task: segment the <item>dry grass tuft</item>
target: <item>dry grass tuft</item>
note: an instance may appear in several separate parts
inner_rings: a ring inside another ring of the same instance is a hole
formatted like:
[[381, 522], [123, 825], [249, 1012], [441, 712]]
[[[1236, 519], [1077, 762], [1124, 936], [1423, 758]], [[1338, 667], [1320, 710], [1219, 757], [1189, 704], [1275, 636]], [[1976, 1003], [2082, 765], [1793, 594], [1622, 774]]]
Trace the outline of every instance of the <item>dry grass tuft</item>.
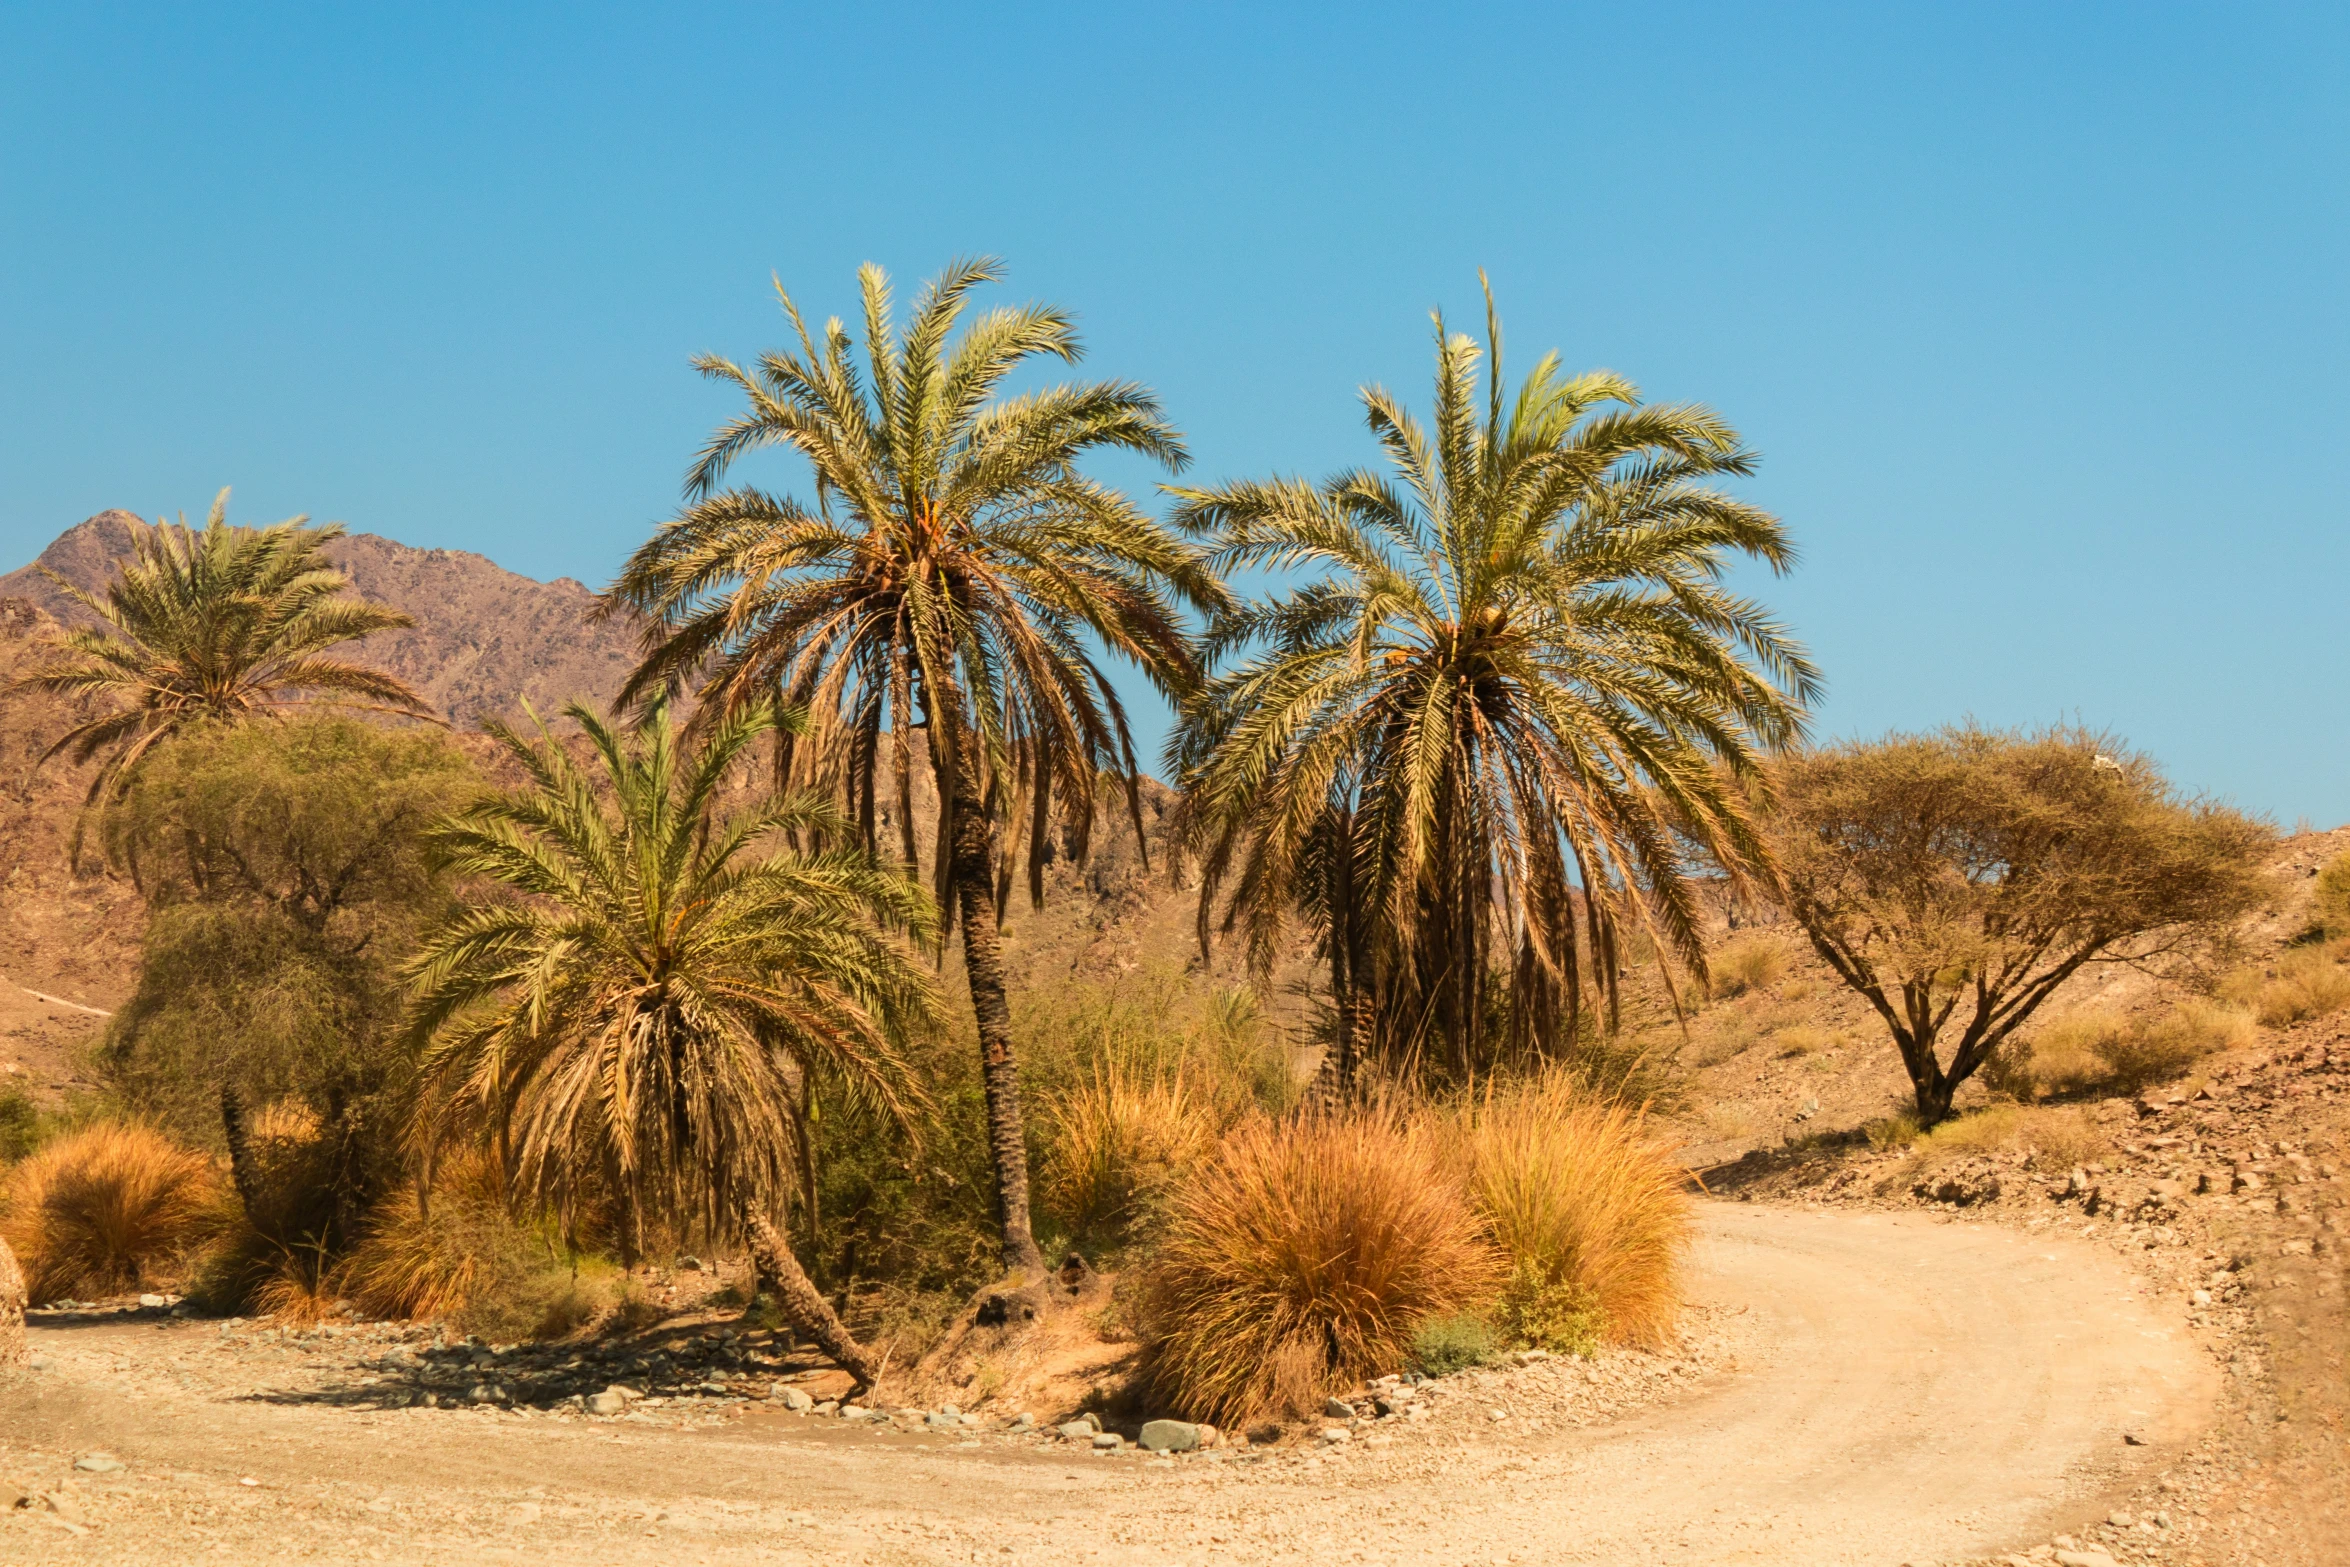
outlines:
[[1182, 1075], [1150, 1081], [1114, 1061], [1097, 1067], [1092, 1077], [1052, 1104], [1048, 1118], [1050, 1141], [1041, 1193], [1047, 1211], [1082, 1245], [1115, 1248], [1130, 1242], [1159, 1214], [1176, 1182], [1210, 1155], [1216, 1137], [1207, 1111], [1187, 1090]]
[[103, 1122], [55, 1139], [12, 1169], [0, 1197], [0, 1232], [21, 1259], [30, 1303], [84, 1296], [104, 1296], [135, 1289], [165, 1269], [176, 1270], [214, 1224], [216, 1177], [210, 1160], [137, 1123]]
[[2197, 1061], [2210, 1054], [2248, 1044], [2253, 1036], [2253, 1019], [2238, 1007], [2191, 1000], [2156, 1020], [2126, 1020], [2106, 1012], [2078, 1012], [2051, 1020], [2028, 1039], [2010, 1040], [1986, 1062], [1982, 1074], [1987, 1087], [2024, 1102], [2055, 1096], [2134, 1093], [2185, 1074]]
[[2337, 939], [2310, 946], [2288, 949], [2270, 963], [2249, 967], [2231, 975], [2221, 988], [2223, 997], [2249, 1010], [2262, 1025], [2280, 1028], [2339, 1010], [2350, 1001], [2350, 939]]
[[1716, 998], [1727, 998], [1768, 988], [1784, 975], [1793, 961], [1785, 939], [1752, 931], [1732, 937], [1706, 956], [1711, 995]]
[[1644, 1116], [1624, 1108], [1593, 1103], [1554, 1076], [1490, 1095], [1462, 1110], [1455, 1124], [1454, 1152], [1471, 1195], [1510, 1261], [1511, 1279], [1503, 1302], [1502, 1326], [1535, 1346], [1586, 1351], [1599, 1339], [1653, 1346], [1669, 1338], [1680, 1300], [1679, 1265], [1690, 1227], [1683, 1172]]
[[2032, 1169], [2062, 1171], [2095, 1160], [2110, 1150], [2110, 1142], [2082, 1110], [2071, 1108], [2033, 1108], [2010, 1104], [1996, 1105], [1950, 1120], [1910, 1140], [1915, 1158], [1900, 1180], [1964, 1157], [2013, 1152], [2021, 1153]]
[[1421, 1322], [1489, 1301], [1500, 1280], [1500, 1266], [1467, 1201], [1443, 1170], [1427, 1135], [1390, 1113], [1366, 1111], [1241, 1125], [1174, 1199], [1155, 1267], [1146, 1329], [1154, 1382], [1177, 1406], [1230, 1427], [1309, 1413], [1327, 1395], [1369, 1375], [1400, 1368]]

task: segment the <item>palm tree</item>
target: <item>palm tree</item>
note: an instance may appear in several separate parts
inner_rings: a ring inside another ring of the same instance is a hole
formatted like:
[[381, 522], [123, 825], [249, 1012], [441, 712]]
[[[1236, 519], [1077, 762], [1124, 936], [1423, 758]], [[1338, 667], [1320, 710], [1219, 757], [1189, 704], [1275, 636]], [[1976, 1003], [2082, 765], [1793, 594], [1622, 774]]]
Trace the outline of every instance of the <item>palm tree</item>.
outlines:
[[200, 531], [164, 522], [134, 526], [133, 555], [100, 599], [42, 568], [62, 590], [101, 622], [52, 636], [43, 663], [12, 687], [96, 699], [106, 709], [75, 726], [50, 746], [42, 761], [71, 749], [78, 764], [104, 753], [70, 849], [77, 859], [89, 810], [128, 781], [129, 774], [156, 745], [194, 722], [275, 714], [300, 701], [321, 701], [432, 718], [426, 699], [387, 674], [328, 656], [325, 650], [375, 632], [414, 624], [402, 612], [342, 595], [349, 582], [324, 559], [323, 547], [344, 533], [340, 526], [307, 527], [304, 516], [259, 529], [227, 525], [223, 488]]
[[1214, 542], [1213, 566], [1313, 573], [1219, 619], [1207, 647], [1221, 671], [1188, 706], [1169, 754], [1187, 794], [1185, 844], [1201, 858], [1201, 932], [1242, 927], [1260, 964], [1297, 911], [1318, 931], [1331, 966], [1341, 1076], [1360, 1046], [1408, 1055], [1433, 1037], [1459, 1073], [1481, 1066], [1489, 1020], [1507, 1005], [1509, 1047], [1538, 1055], [1581, 1024], [1586, 988], [1605, 996], [1612, 1026], [1623, 932], [1638, 927], [1701, 975], [1704, 961], [1688, 852], [1698, 848], [1741, 877], [1766, 864], [1742, 791], [1757, 785], [1758, 754], [1798, 738], [1817, 677], [1805, 654], [1757, 604], [1723, 585], [1728, 557], [1742, 553], [1783, 572], [1794, 557], [1779, 520], [1705, 482], [1751, 471], [1753, 457], [1719, 416], [1701, 407], [1647, 405], [1615, 374], [1563, 375], [1553, 353], [1509, 393], [1502, 378], [1499, 320], [1487, 295], [1489, 352], [1438, 322], [1434, 416], [1426, 428], [1382, 389], [1363, 390], [1367, 419], [1393, 474], [1353, 470], [1316, 485], [1284, 478], [1178, 490], [1177, 522]]
[[[703, 711], [719, 715], [777, 699], [814, 715], [808, 733], [778, 738], [776, 786], [815, 788], [840, 801], [866, 851], [878, 853], [877, 813], [894, 808], [898, 857], [920, 872], [913, 813], [916, 770], [928, 768], [940, 806], [933, 872], [947, 927], [959, 921], [979, 1040], [1005, 1268], [1042, 1272], [1030, 1225], [1027, 1162], [998, 926], [1024, 835], [1029, 896], [1039, 902], [1056, 823], [1071, 853], [1083, 857], [1103, 774], [1118, 779], [1139, 837], [1138, 768], [1125, 713], [1094, 652], [1096, 645], [1131, 659], [1165, 692], [1184, 689], [1197, 673], [1179, 607], [1223, 602], [1195, 551], [1075, 465], [1090, 451], [1117, 448], [1179, 468], [1186, 455], [1151, 394], [1127, 382], [1063, 385], [1007, 399], [996, 395], [1007, 374], [1038, 355], [1074, 363], [1080, 348], [1067, 315], [1038, 305], [987, 311], [954, 334], [971, 290], [1001, 276], [994, 261], [958, 261], [923, 289], [904, 333], [895, 328], [886, 274], [862, 268], [864, 372], [848, 329], [834, 318], [817, 338], [777, 285], [799, 348], [766, 353], [752, 369], [706, 355], [698, 368], [741, 391], [748, 407], [710, 440], [687, 477], [688, 507], [631, 558], [606, 602], [647, 616], [647, 654], [623, 700], [699, 677]], [[736, 459], [766, 446], [797, 451], [815, 471], [812, 505], [749, 488], [718, 489]]]
[[599, 1193], [622, 1202], [631, 1238], [644, 1214], [741, 1229], [789, 1315], [865, 1386], [876, 1369], [799, 1268], [773, 1220], [796, 1196], [814, 1213], [807, 1096], [820, 1073], [903, 1124], [925, 1100], [900, 1051], [904, 1038], [937, 1022], [935, 991], [910, 949], [890, 931], [926, 940], [936, 924], [927, 897], [915, 883], [852, 852], [799, 855], [775, 841], [794, 831], [839, 829], [836, 812], [802, 793], [726, 816], [718, 800], [741, 753], [776, 723], [771, 709], [745, 707], [690, 744], [657, 698], [630, 731], [616, 731], [579, 704], [565, 709], [586, 735], [602, 777], [593, 779], [542, 727], [536, 740], [489, 725], [527, 785], [460, 812], [434, 838], [442, 864], [505, 895], [463, 906], [429, 934], [411, 965], [425, 1152], [466, 1127], [494, 1136], [513, 1193], [572, 1222]]

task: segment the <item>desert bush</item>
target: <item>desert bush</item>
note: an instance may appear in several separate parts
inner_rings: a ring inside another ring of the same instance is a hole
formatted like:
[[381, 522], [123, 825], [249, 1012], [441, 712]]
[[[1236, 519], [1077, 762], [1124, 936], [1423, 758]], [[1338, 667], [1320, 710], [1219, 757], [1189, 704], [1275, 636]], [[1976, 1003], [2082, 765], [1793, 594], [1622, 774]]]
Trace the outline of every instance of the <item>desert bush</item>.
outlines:
[[507, 1210], [493, 1155], [469, 1150], [437, 1167], [429, 1193], [404, 1188], [380, 1204], [334, 1281], [336, 1288], [374, 1318], [444, 1319], [464, 1331], [495, 1340], [561, 1336], [597, 1316], [617, 1303], [621, 1273], [612, 1263], [563, 1248], [552, 1225], [518, 1223]]
[[210, 1160], [143, 1125], [117, 1122], [94, 1125], [55, 1139], [13, 1167], [0, 1190], [0, 1231], [23, 1264], [30, 1302], [124, 1292], [180, 1268], [214, 1223], [215, 1174]]
[[1175, 1198], [1155, 1262], [1144, 1333], [1152, 1380], [1173, 1404], [1230, 1426], [1310, 1411], [1327, 1393], [1401, 1365], [1422, 1322], [1488, 1302], [1501, 1281], [1498, 1258], [1480, 1235], [1477, 1217], [1438, 1159], [1431, 1139], [1388, 1112], [1361, 1111], [1278, 1123], [1257, 1119], [1237, 1128]]
[[1826, 1030], [1806, 1025], [1796, 1025], [1781, 1029], [1772, 1038], [1780, 1058], [1791, 1059], [1805, 1057], [1832, 1047], [1836, 1041], [1836, 1036]]
[[1205, 1108], [1194, 1100], [1182, 1075], [1154, 1081], [1139, 1080], [1133, 1070], [1114, 1062], [1100, 1065], [1089, 1080], [1050, 1103], [1046, 1119], [1050, 1142], [1043, 1163], [1042, 1197], [1047, 1212], [1075, 1244], [1114, 1250], [1131, 1242], [1152, 1224], [1177, 1181], [1207, 1156], [1216, 1131]]
[[1887, 1150], [1913, 1147], [1924, 1134], [1924, 1125], [1914, 1109], [1905, 1108], [1865, 1124], [1863, 1132], [1872, 1148]]
[[224, 1313], [274, 1314], [305, 1321], [327, 1314], [339, 1296], [334, 1275], [343, 1255], [348, 1215], [335, 1187], [336, 1148], [314, 1111], [297, 1101], [278, 1101], [243, 1120], [231, 1168], [232, 1190], [218, 1194], [215, 1237], [189, 1293], [210, 1309]]
[[2334, 940], [2315, 945], [2289, 949], [2267, 964], [2248, 967], [2231, 974], [2221, 985], [2222, 996], [2249, 1010], [2261, 1024], [2279, 1028], [2339, 1010], [2350, 1001], [2350, 940]]
[[1591, 1102], [1571, 1081], [1557, 1076], [1486, 1095], [1459, 1110], [1448, 1140], [1463, 1181], [1512, 1268], [1496, 1323], [1517, 1338], [1539, 1347], [1586, 1351], [1600, 1339], [1652, 1345], [1669, 1336], [1679, 1297], [1679, 1260], [1688, 1238], [1689, 1217], [1683, 1175], [1647, 1118], [1620, 1106]]
[[2239, 1008], [2194, 1000], [2153, 1019], [2127, 1019], [2102, 1011], [2077, 1012], [2052, 1019], [2028, 1038], [2011, 1038], [1986, 1062], [1983, 1072], [1986, 1087], [2026, 1103], [2047, 1097], [2137, 1093], [2150, 1086], [2182, 1076], [2203, 1056], [2250, 1042], [2253, 1020]]
[[2350, 935], [2350, 853], [2334, 857], [2323, 867], [2315, 879], [2312, 902], [2313, 929], [2324, 938]]
[[1429, 1376], [1444, 1376], [1491, 1361], [1502, 1349], [1491, 1325], [1482, 1317], [1470, 1311], [1426, 1318], [1413, 1333], [1409, 1348], [1409, 1360], [1419, 1370]]
[[1727, 939], [1706, 957], [1710, 992], [1715, 998], [1727, 998], [1767, 988], [1783, 977], [1791, 963], [1791, 955], [1784, 939], [1757, 932], [1745, 932]]

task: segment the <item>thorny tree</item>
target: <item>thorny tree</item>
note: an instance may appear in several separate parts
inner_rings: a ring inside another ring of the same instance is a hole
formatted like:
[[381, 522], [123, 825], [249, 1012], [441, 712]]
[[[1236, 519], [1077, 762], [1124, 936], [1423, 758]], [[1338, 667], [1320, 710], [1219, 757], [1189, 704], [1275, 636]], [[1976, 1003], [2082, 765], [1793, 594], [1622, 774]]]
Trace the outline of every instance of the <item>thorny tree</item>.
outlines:
[[[1161, 690], [1180, 695], [1196, 674], [1180, 606], [1216, 607], [1220, 594], [1192, 551], [1118, 493], [1077, 471], [1087, 453], [1118, 448], [1179, 467], [1184, 449], [1147, 390], [1125, 382], [1064, 385], [1006, 399], [1003, 379], [1032, 357], [1076, 361], [1080, 346], [1066, 314], [1040, 306], [987, 310], [955, 333], [971, 291], [1001, 275], [993, 261], [957, 262], [924, 289], [902, 334], [893, 323], [887, 276], [871, 265], [861, 270], [863, 372], [851, 332], [836, 318], [811, 335], [791, 298], [777, 289], [799, 343], [746, 367], [705, 356], [699, 368], [742, 391], [747, 409], [717, 432], [688, 475], [689, 506], [632, 557], [607, 602], [648, 616], [648, 650], [623, 699], [698, 679], [704, 712], [717, 715], [776, 700], [810, 712], [811, 728], [776, 745], [776, 786], [814, 788], [842, 801], [867, 851], [879, 852], [882, 814], [894, 819], [897, 855], [916, 869], [915, 775], [928, 770], [940, 805], [933, 863], [944, 921], [959, 925], [979, 1039], [1005, 1268], [1043, 1271], [1030, 1226], [1027, 1159], [998, 926], [1024, 842], [1030, 899], [1039, 900], [1055, 834], [1081, 859], [1104, 774], [1120, 784], [1138, 836], [1142, 829], [1136, 759], [1123, 707], [1090, 648], [1097, 644], [1134, 661]], [[813, 470], [813, 504], [720, 484], [738, 458], [768, 446], [796, 451]]]
[[2268, 891], [2258, 860], [2274, 834], [2267, 825], [2209, 801], [2179, 799], [2152, 763], [2108, 737], [2073, 727], [2009, 733], [1966, 724], [1929, 734], [1842, 745], [1788, 758], [1772, 770], [1778, 800], [1769, 825], [1789, 912], [1839, 978], [1869, 1001], [1891, 1031], [1927, 1125], [1948, 1117], [1956, 1090], [2072, 976], [2091, 964], [2157, 964], [2221, 939]]

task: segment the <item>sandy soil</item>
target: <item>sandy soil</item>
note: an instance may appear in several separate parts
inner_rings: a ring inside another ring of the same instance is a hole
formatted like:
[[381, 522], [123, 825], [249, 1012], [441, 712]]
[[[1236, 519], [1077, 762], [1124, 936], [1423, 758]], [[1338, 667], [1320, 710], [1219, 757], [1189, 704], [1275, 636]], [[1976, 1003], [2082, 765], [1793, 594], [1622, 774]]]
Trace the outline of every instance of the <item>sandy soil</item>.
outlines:
[[[37, 1498], [0, 1516], [0, 1561], [332, 1560], [458, 1563], [592, 1552], [599, 1562], [1417, 1562], [1924, 1563], [2021, 1548], [2085, 1518], [2194, 1438], [2212, 1407], [2216, 1378], [2170, 1309], [2149, 1300], [2133, 1273], [2100, 1247], [1919, 1216], [1708, 1204], [1695, 1274], [1706, 1319], [1743, 1322], [1735, 1354], [1629, 1417], [1581, 1427], [1513, 1406], [1505, 1375], [1460, 1382], [1445, 1401], [1472, 1407], [1491, 1396], [1503, 1418], [1386, 1422], [1346, 1443], [1156, 1459], [1085, 1454], [1047, 1437], [964, 1439], [856, 1427], [764, 1407], [713, 1429], [341, 1403], [232, 1356], [215, 1325], [130, 1321], [36, 1331], [50, 1369], [0, 1401], [0, 1481]], [[125, 1468], [75, 1472], [75, 1459], [101, 1450]]]

